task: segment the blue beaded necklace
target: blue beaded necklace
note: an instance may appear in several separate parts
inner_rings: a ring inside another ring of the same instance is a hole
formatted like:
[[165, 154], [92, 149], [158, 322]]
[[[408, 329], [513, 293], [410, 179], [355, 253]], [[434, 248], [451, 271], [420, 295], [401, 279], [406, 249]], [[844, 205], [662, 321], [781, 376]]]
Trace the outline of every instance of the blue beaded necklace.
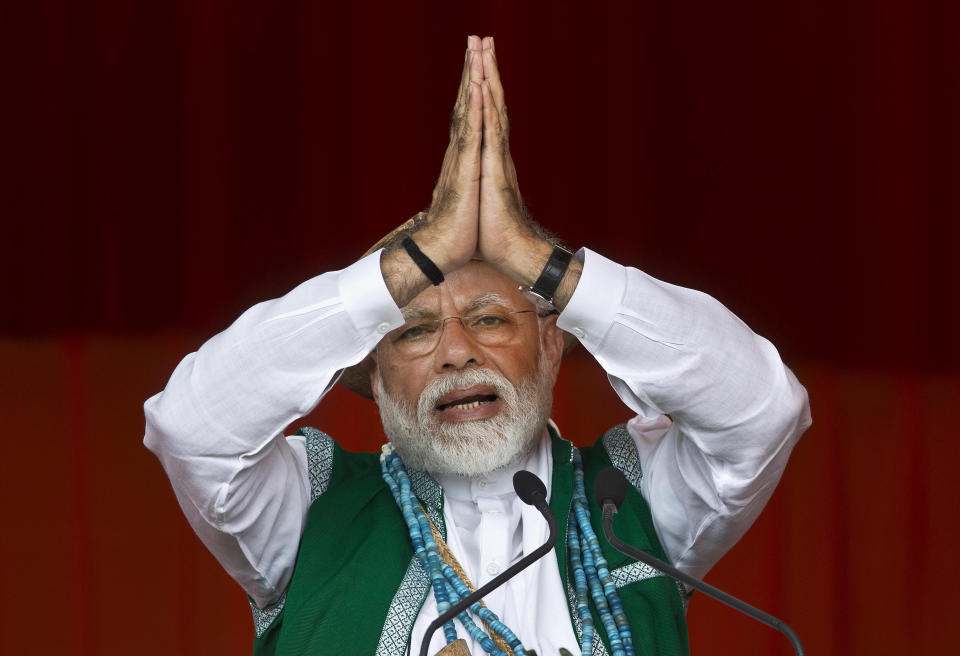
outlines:
[[[629, 624], [591, 524], [589, 508], [585, 491], [582, 460], [577, 449], [573, 449], [574, 479], [573, 512], [568, 520], [567, 537], [570, 564], [573, 571], [577, 612], [582, 624], [581, 652], [591, 654], [595, 628], [588, 601], [592, 599], [602, 622], [613, 652], [613, 656], [634, 656]], [[409, 532], [413, 548], [429, 577], [440, 615], [472, 592], [469, 587], [439, 552], [430, 521], [412, 492], [404, 464], [388, 443], [380, 457], [382, 475], [401, 511]], [[510, 651], [516, 656], [527, 656], [518, 637], [489, 609], [477, 602], [470, 606], [470, 611], [488, 626], [490, 634], [478, 627], [466, 611], [456, 616], [470, 635], [490, 656], [507, 656]], [[451, 620], [442, 627], [448, 644], [458, 639], [455, 624]], [[504, 642], [508, 651], [500, 649]]]
[[595, 533], [590, 522], [590, 511], [585, 490], [583, 466], [579, 450], [573, 448], [574, 480], [573, 511], [568, 519], [567, 532], [567, 542], [571, 567], [573, 571], [577, 612], [582, 624], [581, 648], [582, 654], [590, 654], [595, 630], [593, 618], [589, 608], [589, 600], [592, 599], [605, 631], [614, 656], [634, 656], [630, 626]]

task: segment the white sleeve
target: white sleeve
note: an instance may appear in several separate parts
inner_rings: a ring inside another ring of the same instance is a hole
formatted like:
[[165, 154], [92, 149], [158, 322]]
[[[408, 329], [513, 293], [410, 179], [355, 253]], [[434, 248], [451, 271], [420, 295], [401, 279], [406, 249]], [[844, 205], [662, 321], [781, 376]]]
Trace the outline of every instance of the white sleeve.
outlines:
[[637, 446], [642, 470], [640, 491], [650, 506], [658, 536], [672, 563], [699, 578], [746, 532], [773, 492], [794, 444], [811, 422], [806, 391], [783, 363], [772, 343], [757, 335], [715, 299], [703, 293], [661, 282], [634, 268], [626, 268], [584, 248], [576, 255], [585, 264], [577, 289], [557, 322], [560, 327], [574, 334], [604, 368], [615, 391], [637, 415], [627, 426]]
[[234, 324], [183, 359], [173, 373], [164, 391], [145, 401], [145, 445], [159, 457], [191, 526], [229, 573], [262, 608], [278, 598], [289, 582], [310, 499], [304, 439], [281, 434], [290, 423], [311, 411], [336, 381], [339, 371], [361, 361], [387, 332], [403, 324], [403, 319], [381, 276], [379, 251], [344, 269], [308, 280], [282, 298], [258, 304], [245, 312]]

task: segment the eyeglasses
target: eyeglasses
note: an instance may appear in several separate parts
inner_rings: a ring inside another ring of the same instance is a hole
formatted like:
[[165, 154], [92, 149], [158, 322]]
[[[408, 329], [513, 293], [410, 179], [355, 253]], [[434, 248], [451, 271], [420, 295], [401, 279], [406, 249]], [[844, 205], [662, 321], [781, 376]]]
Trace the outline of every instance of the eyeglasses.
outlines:
[[432, 319], [428, 318], [420, 318], [409, 321], [393, 333], [391, 339], [393, 345], [401, 355], [408, 357], [420, 357], [430, 353], [437, 347], [447, 320], [456, 319], [475, 341], [486, 346], [495, 346], [507, 343], [516, 335], [519, 328], [518, 315], [529, 314], [536, 314], [536, 310], [508, 311], [495, 311], [485, 310], [481, 313]]

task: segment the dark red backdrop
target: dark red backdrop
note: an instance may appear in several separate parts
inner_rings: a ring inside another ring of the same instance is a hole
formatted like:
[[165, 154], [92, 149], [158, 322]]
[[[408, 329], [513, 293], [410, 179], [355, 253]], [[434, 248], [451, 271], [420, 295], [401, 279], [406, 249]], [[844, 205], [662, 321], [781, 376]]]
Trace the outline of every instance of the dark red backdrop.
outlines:
[[[811, 654], [943, 652], [960, 644], [948, 631], [952, 593], [960, 578], [952, 551], [957, 447], [954, 416], [960, 390], [960, 263], [960, 127], [960, 5], [948, 0], [856, 0], [714, 3], [655, 0], [623, 6], [605, 3], [411, 3], [101, 2], [5, 2], [0, 5], [2, 278], [4, 293], [0, 363], [6, 454], [0, 492], [7, 501], [0, 550], [0, 653], [244, 653], [252, 636], [243, 597], [192, 536], [156, 463], [142, 447], [142, 399], [159, 390], [178, 359], [252, 303], [282, 293], [304, 278], [349, 263], [382, 233], [426, 204], [439, 166], [467, 33], [495, 34], [513, 123], [513, 149], [524, 193], [536, 218], [566, 238], [668, 280], [710, 292], [774, 342], [810, 389], [815, 421], [766, 514], [709, 579], [795, 623]], [[571, 356], [558, 391], [557, 415], [566, 433], [582, 443], [626, 414], [581, 351]], [[696, 653], [788, 653], [779, 637], [701, 599], [689, 613]], [[372, 407], [339, 389], [310, 421], [344, 437], [355, 433], [345, 418], [360, 415], [367, 447], [380, 440]]]

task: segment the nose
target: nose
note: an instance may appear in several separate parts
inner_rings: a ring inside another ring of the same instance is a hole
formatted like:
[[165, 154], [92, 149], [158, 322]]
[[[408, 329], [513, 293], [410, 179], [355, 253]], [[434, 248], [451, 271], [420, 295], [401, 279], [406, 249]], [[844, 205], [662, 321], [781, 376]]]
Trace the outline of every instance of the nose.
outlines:
[[438, 373], [455, 369], [461, 369], [469, 365], [482, 365], [485, 360], [480, 346], [469, 331], [465, 329], [459, 317], [451, 317], [444, 321], [439, 341], [433, 353], [435, 369]]

